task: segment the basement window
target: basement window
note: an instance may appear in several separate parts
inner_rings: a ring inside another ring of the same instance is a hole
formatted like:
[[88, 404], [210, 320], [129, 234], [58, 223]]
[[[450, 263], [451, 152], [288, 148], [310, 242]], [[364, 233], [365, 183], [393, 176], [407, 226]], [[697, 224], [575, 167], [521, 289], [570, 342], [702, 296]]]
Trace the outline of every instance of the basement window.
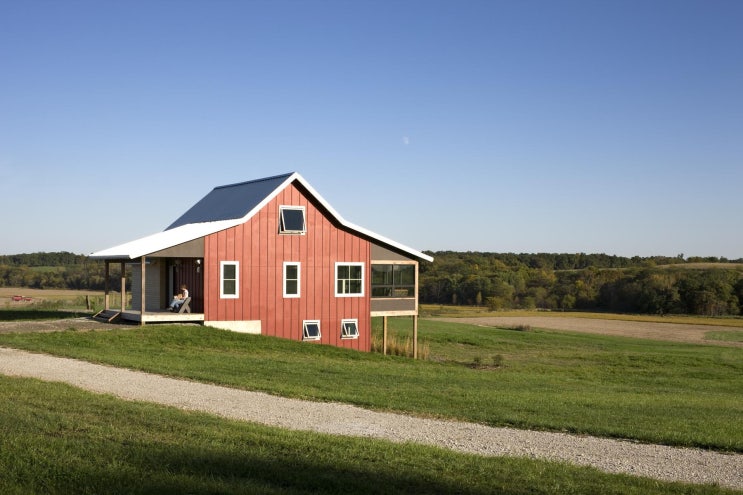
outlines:
[[279, 234], [298, 234], [302, 235], [306, 233], [305, 212], [305, 208], [302, 206], [280, 206], [279, 209], [280, 216], [279, 223]]
[[341, 339], [358, 339], [359, 335], [358, 326], [358, 320], [354, 319], [345, 319], [341, 321]]
[[308, 341], [313, 341], [320, 340], [321, 336], [320, 325], [320, 320], [303, 320], [303, 340]]

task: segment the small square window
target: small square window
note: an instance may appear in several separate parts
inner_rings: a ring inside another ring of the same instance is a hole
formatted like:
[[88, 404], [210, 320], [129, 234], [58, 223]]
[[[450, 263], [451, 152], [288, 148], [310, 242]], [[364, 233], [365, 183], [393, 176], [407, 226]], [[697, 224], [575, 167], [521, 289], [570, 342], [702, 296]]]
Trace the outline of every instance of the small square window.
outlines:
[[279, 234], [303, 234], [306, 232], [305, 213], [305, 208], [300, 206], [280, 206], [279, 209], [280, 214], [279, 225]]
[[303, 340], [320, 340], [321, 336], [320, 325], [320, 320], [304, 320], [303, 323]]
[[358, 339], [359, 335], [358, 326], [358, 321], [355, 319], [346, 319], [341, 321], [341, 339]]

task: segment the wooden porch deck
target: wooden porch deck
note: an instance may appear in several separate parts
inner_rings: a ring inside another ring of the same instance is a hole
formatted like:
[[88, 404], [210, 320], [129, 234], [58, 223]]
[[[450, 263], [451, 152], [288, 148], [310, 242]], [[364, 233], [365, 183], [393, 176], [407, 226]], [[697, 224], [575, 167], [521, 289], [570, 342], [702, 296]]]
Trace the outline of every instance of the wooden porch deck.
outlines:
[[204, 323], [204, 313], [176, 313], [165, 310], [153, 312], [154, 311], [146, 311], [143, 316], [138, 310], [125, 310], [120, 316], [122, 320], [132, 321], [144, 324], [151, 323], [181, 323], [183, 322]]

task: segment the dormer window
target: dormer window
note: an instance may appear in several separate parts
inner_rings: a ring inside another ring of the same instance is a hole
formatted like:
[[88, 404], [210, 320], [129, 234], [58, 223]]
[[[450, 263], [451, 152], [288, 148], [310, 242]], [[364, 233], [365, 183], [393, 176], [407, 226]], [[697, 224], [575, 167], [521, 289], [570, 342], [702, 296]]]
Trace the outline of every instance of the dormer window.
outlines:
[[305, 207], [301, 206], [280, 206], [279, 209], [280, 216], [279, 223], [279, 234], [297, 234], [302, 235], [306, 233], [305, 211]]

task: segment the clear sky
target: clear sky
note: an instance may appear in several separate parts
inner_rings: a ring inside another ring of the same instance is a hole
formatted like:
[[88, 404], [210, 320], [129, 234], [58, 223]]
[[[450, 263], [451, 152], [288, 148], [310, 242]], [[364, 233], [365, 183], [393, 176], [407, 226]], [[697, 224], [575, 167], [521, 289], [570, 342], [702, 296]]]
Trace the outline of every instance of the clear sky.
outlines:
[[296, 170], [347, 220], [416, 249], [507, 252], [579, 252], [627, 255], [743, 256], [743, 2], [738, 0], [488, 0], [102, 1], [0, 0], [0, 254], [63, 250], [86, 254], [162, 230], [214, 187]]

